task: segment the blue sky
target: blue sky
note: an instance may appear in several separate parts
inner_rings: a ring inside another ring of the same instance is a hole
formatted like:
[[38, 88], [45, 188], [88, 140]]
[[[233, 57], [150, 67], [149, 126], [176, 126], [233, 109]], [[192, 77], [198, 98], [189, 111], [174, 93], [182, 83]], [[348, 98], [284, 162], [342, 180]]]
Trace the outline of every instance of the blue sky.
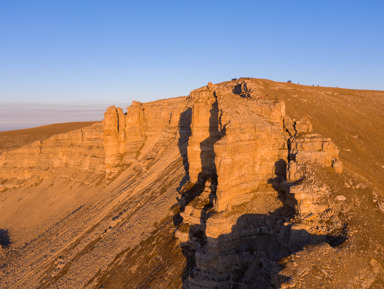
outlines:
[[0, 130], [10, 128], [12, 106], [27, 109], [44, 104], [39, 117], [34, 116], [34, 122], [25, 114], [23, 127], [52, 122], [61, 122], [66, 117], [55, 120], [54, 115], [44, 120], [44, 113], [50, 107], [67, 111], [68, 121], [84, 120], [70, 110], [78, 104], [78, 110], [88, 106], [95, 114], [84, 114], [92, 119], [102, 119], [105, 107], [113, 104], [127, 107], [132, 100], [147, 101], [184, 95], [210, 81], [219, 82], [242, 76], [284, 81], [291, 80], [302, 84], [384, 90], [384, 0], [348, 1], [293, 1], [224, 1], [130, 1], [68, 0], [22, 1], [0, 0], [0, 107]]

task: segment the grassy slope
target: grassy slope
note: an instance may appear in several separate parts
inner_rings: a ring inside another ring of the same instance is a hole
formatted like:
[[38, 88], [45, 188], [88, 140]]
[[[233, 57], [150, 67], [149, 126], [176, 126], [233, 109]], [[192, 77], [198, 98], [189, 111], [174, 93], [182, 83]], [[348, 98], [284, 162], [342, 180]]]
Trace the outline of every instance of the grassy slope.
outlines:
[[268, 98], [279, 98], [285, 102], [287, 115], [293, 118], [299, 119], [306, 115], [310, 118], [314, 131], [332, 139], [340, 149], [340, 155], [346, 170], [356, 174], [369, 182], [373, 187], [384, 195], [384, 113], [384, 91], [354, 90], [337, 88], [317, 87], [275, 82], [267, 80], [251, 80], [264, 86], [260, 93], [264, 95], [268, 94]]
[[[160, 144], [152, 139], [143, 149], [138, 161], [125, 171], [109, 185], [103, 184], [93, 186], [69, 181], [59, 185], [60, 175], [56, 175], [35, 187], [22, 188], [8, 191], [2, 198], [7, 198], [8, 209], [14, 211], [14, 205], [20, 202], [19, 209], [24, 205], [31, 209], [26, 213], [32, 223], [38, 226], [40, 235], [34, 239], [30, 236], [15, 235], [16, 229], [3, 224], [0, 228], [9, 228], [12, 243], [9, 252], [4, 252], [4, 258], [0, 257], [0, 288], [54, 288], [81, 288], [89, 282], [97, 282], [101, 272], [108, 270], [110, 265], [116, 266], [113, 260], [131, 248], [139, 247], [140, 241], [150, 240], [151, 236], [167, 237], [161, 233], [152, 233], [162, 221], [166, 220], [165, 229], [170, 231], [169, 238], [161, 239], [164, 245], [172, 244], [161, 253], [168, 258], [170, 254], [179, 256], [181, 252], [174, 244], [172, 217], [169, 209], [176, 201], [177, 188], [184, 174], [184, 170], [177, 144], [177, 136], [163, 140], [160, 136]], [[170, 282], [180, 282], [184, 265], [182, 264], [171, 271], [178, 278], [171, 278]], [[151, 270], [160, 269], [163, 265], [161, 261], [157, 266], [158, 258], [149, 266]], [[44, 222], [51, 220], [54, 213], [55, 224]], [[183, 258], [176, 257], [179, 261], [183, 264]], [[82, 190], [83, 194], [78, 197], [77, 193]], [[170, 257], [167, 262], [171, 262], [175, 258]], [[56, 183], [51, 187], [51, 182]], [[163, 269], [168, 271], [168, 266]]]

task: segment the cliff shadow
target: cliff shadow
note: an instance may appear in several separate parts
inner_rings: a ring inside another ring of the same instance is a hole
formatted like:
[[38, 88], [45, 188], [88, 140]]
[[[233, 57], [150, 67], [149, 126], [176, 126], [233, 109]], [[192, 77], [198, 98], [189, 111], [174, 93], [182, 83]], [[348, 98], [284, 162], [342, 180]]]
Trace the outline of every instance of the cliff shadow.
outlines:
[[[226, 126], [219, 125], [220, 120], [219, 115], [219, 110], [217, 100], [215, 100], [209, 111], [209, 136], [200, 143], [200, 154], [201, 170], [198, 175], [196, 184], [191, 183], [185, 187], [181, 194], [180, 198], [177, 198], [179, 205], [179, 211], [174, 214], [173, 222], [175, 226], [181, 225], [183, 221], [181, 214], [185, 210], [186, 206], [192, 202], [205, 202], [205, 205], [201, 213], [200, 224], [191, 225], [187, 227], [188, 232], [200, 247], [204, 245], [205, 241], [205, 222], [209, 211], [213, 206], [214, 199], [216, 198], [217, 178], [215, 160], [214, 145], [225, 133]], [[188, 154], [188, 141], [191, 134], [190, 126], [191, 124], [192, 110], [190, 109], [180, 115], [180, 127], [179, 150], [183, 159], [186, 175], [189, 171]], [[183, 280], [187, 278], [190, 271], [195, 265], [195, 248], [188, 245], [183, 245], [182, 250], [186, 260], [186, 267], [183, 276]], [[200, 197], [208, 185], [210, 191], [207, 202]], [[185, 185], [186, 183], [181, 184]]]
[[188, 151], [187, 151], [190, 135], [191, 137], [192, 108], [187, 108], [187, 110], [186, 110], [180, 114], [179, 125], [179, 134], [178, 145], [179, 151], [183, 161], [184, 171], [185, 169], [185, 175], [181, 181], [178, 188], [177, 187], [177, 191], [181, 191], [180, 190], [185, 183], [189, 180], [189, 172]]
[[[334, 247], [333, 236], [311, 234], [304, 230], [294, 230], [291, 225], [284, 225], [285, 221], [290, 218], [291, 212], [289, 208], [282, 207], [268, 214], [244, 214], [237, 219], [236, 224], [232, 226], [231, 233], [221, 235], [217, 238], [207, 238], [203, 248], [196, 256], [195, 266], [188, 276], [192, 280], [204, 283], [205, 278], [209, 276], [211, 284], [216, 283], [217, 288], [227, 288], [222, 284], [230, 284], [228, 288], [280, 288], [279, 284], [274, 282], [277, 280], [290, 281], [279, 275], [279, 273], [284, 267], [278, 263], [280, 260], [301, 251], [308, 245], [316, 245], [327, 243]], [[222, 269], [224, 268], [231, 268], [227, 271]], [[189, 279], [184, 280], [189, 283]]]
[[290, 281], [285, 277], [278, 274], [284, 267], [278, 263], [282, 259], [303, 250], [306, 246], [326, 243], [334, 247], [339, 246], [346, 240], [345, 236], [322, 235], [312, 234], [303, 229], [295, 229], [292, 223], [287, 222], [294, 218], [297, 201], [289, 191], [291, 187], [298, 185], [301, 181], [290, 183], [286, 183], [286, 161], [278, 160], [275, 164], [275, 171], [276, 177], [268, 181], [278, 194], [282, 206], [273, 211], [266, 214], [245, 214], [239, 215], [229, 234], [223, 234], [216, 238], [206, 237], [206, 221], [213, 212], [209, 210], [209, 206], [205, 206], [201, 213], [201, 223], [189, 227], [187, 242], [182, 243], [183, 252], [187, 263], [183, 276], [183, 288], [190, 288], [194, 284], [198, 284], [205, 288], [280, 288], [279, 282]]
[[0, 229], [0, 245], [3, 249], [7, 249], [10, 245], [11, 243], [9, 234], [8, 229]]
[[278, 193], [278, 197], [281, 202], [286, 209], [290, 208], [292, 212], [292, 217], [295, 213], [295, 209], [298, 203], [294, 196], [290, 192], [290, 188], [297, 185], [302, 184], [303, 178], [294, 182], [287, 182], [287, 161], [280, 159], [275, 162], [275, 177], [268, 179], [267, 183], [272, 185], [273, 189]]
[[[192, 201], [201, 195], [204, 190], [207, 180], [210, 179], [212, 192], [210, 198], [213, 202], [215, 195], [217, 184], [217, 177], [215, 161], [214, 144], [222, 137], [226, 127], [219, 126], [219, 112], [217, 100], [211, 105], [210, 112], [209, 123], [209, 136], [200, 143], [200, 150], [201, 172], [199, 172], [197, 182], [182, 192], [181, 196], [178, 200], [181, 211]], [[186, 174], [179, 186], [178, 191], [180, 191], [182, 186], [188, 182], [189, 178], [188, 146], [188, 142], [191, 134], [192, 108], [189, 108], [181, 114], [179, 123], [180, 127], [180, 136], [178, 141], [180, 154], [183, 159], [183, 163]]]
[[214, 144], [220, 139], [219, 124], [219, 112], [217, 100], [212, 104], [210, 111], [209, 124], [209, 137], [204, 140], [200, 143], [200, 154], [201, 166], [202, 170], [199, 174], [198, 178], [198, 182], [203, 183], [208, 179], [206, 178], [211, 178], [212, 183], [217, 183], [217, 174], [216, 170], [215, 159]]

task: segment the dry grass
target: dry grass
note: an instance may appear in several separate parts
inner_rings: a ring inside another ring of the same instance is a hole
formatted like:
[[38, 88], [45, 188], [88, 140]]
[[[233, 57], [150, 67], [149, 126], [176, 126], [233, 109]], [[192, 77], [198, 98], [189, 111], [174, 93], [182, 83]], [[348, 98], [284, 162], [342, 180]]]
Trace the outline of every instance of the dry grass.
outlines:
[[307, 114], [313, 126], [314, 131], [332, 139], [340, 149], [340, 156], [347, 170], [354, 173], [367, 180], [379, 191], [384, 195], [384, 180], [383, 176], [384, 170], [384, 124], [384, 91], [357, 90], [336, 88], [309, 86], [285, 83], [280, 83], [267, 80], [254, 79], [250, 81], [262, 86], [259, 93], [270, 99], [279, 99], [285, 101], [286, 115], [299, 120]]

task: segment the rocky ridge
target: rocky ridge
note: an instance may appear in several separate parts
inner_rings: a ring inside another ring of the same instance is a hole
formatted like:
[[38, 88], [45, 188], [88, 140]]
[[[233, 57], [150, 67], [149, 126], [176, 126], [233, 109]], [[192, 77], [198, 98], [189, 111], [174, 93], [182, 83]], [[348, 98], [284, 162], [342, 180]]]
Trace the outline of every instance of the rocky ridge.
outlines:
[[[340, 150], [330, 138], [314, 132], [310, 115], [296, 119], [286, 116], [286, 103], [277, 96], [265, 94], [265, 82], [252, 79], [240, 79], [234, 81], [208, 85], [191, 92], [190, 96], [147, 103], [133, 102], [126, 112], [113, 106], [108, 109], [102, 123], [45, 139], [1, 154], [2, 202], [10, 205], [17, 201], [20, 208], [29, 204], [23, 194], [36, 195], [36, 204], [44, 197], [51, 201], [39, 209], [47, 210], [57, 203], [55, 191], [65, 190], [66, 199], [74, 199], [73, 191], [84, 194], [75, 205], [68, 204], [65, 211], [57, 213], [51, 221], [37, 229], [34, 238], [26, 237], [24, 246], [12, 239], [18, 223], [7, 227], [8, 222], [18, 212], [8, 209], [11, 218], [0, 218], [1, 238], [10, 238], [11, 242], [0, 241], [5, 254], [0, 263], [3, 286], [25, 288], [102, 288], [140, 288], [144, 287], [177, 288], [339, 288], [346, 277], [351, 288], [380, 288], [384, 281], [382, 268], [384, 251], [376, 234], [367, 230], [380, 230], [382, 197], [345, 170], [340, 157]], [[376, 207], [370, 226], [361, 226], [358, 210]], [[63, 174], [67, 178], [57, 187], [50, 182]], [[367, 249], [366, 238], [369, 234], [371, 238]], [[41, 213], [42, 220], [48, 217]], [[30, 215], [36, 214], [31, 208]]]
[[[189, 257], [194, 265], [190, 269], [190, 274], [185, 284], [186, 288], [231, 288], [257, 286], [254, 288], [266, 288], [278, 278], [270, 273], [278, 260], [301, 249], [307, 244], [327, 242], [328, 239], [344, 240], [343, 221], [335, 217], [339, 212], [336, 207], [326, 214], [328, 219], [337, 219], [332, 226], [323, 226], [320, 230], [317, 223], [322, 222], [324, 213], [330, 209], [327, 188], [303, 181], [310, 174], [306, 171], [312, 164], [332, 168], [337, 172], [342, 172], [342, 165], [338, 157], [338, 149], [330, 139], [312, 133], [312, 126], [307, 117], [297, 122], [286, 116], [284, 102], [277, 100], [263, 99], [252, 93], [253, 89], [246, 83], [235, 84], [227, 83], [214, 86], [210, 84], [206, 87], [191, 92], [190, 97], [194, 102], [192, 109], [192, 132], [188, 147], [189, 174], [191, 182], [182, 190], [180, 202], [180, 227], [176, 233], [182, 243], [190, 252]], [[306, 223], [308, 217], [311, 221]]]
[[[146, 151], [150, 145], [161, 141], [165, 144], [174, 137], [179, 127], [180, 115], [187, 105], [182, 97], [169, 100], [163, 100], [147, 103], [141, 103], [134, 100], [131, 106], [127, 108], [127, 113], [123, 113], [122, 108], [117, 108], [114, 106], [109, 107], [105, 114], [103, 134], [105, 153], [106, 179], [113, 179], [122, 171], [133, 163], [141, 153]], [[157, 146], [161, 146], [160, 142]], [[164, 107], [168, 109], [161, 109]]]

